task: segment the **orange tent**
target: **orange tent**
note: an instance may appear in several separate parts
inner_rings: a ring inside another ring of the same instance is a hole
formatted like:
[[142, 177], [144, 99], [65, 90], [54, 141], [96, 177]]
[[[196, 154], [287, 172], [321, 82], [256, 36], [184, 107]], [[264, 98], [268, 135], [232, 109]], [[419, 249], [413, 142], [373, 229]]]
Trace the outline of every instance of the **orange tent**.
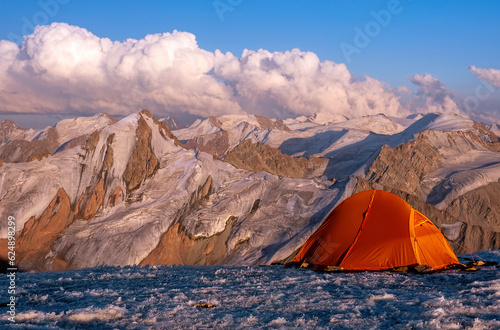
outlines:
[[442, 234], [433, 223], [422, 214], [414, 209], [402, 199], [389, 192], [378, 190], [371, 190], [358, 193], [345, 200], [330, 213], [319, 228], [304, 244], [295, 258], [294, 263], [308, 263], [312, 265], [327, 266], [341, 266], [345, 270], [385, 270], [397, 267], [408, 266], [412, 267], [421, 264], [429, 265], [435, 270], [459, 263], [456, 256]]

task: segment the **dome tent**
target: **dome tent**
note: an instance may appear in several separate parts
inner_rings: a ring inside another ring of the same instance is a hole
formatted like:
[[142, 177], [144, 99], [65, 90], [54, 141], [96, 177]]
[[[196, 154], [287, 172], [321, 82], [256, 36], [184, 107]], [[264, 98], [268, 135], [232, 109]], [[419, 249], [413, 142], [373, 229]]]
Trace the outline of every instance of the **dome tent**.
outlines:
[[441, 269], [452, 265], [458, 265], [459, 261], [442, 234], [436, 226], [422, 214], [414, 209], [402, 199], [391, 193], [380, 190], [371, 190], [358, 193], [348, 198], [331, 211], [317, 231], [302, 246], [292, 264], [307, 263], [314, 266], [339, 266], [346, 270], [356, 271], [369, 270], [385, 270], [404, 266], [413, 267], [423, 264], [430, 266], [435, 270]]

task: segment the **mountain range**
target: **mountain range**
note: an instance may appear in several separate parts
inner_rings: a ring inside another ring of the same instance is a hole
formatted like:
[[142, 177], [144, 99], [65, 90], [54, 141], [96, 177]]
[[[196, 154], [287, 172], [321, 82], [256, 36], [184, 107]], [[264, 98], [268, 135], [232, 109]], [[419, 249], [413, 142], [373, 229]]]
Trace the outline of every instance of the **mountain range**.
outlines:
[[[102, 265], [123, 266], [127, 265], [192, 264], [258, 265], [289, 260], [311, 234], [317, 229], [325, 215], [335, 206], [354, 193], [369, 189], [383, 189], [400, 196], [434, 222], [446, 236], [455, 252], [461, 253], [500, 248], [500, 147], [498, 126], [486, 126], [459, 115], [431, 113], [398, 118], [381, 114], [355, 118], [320, 114], [281, 121], [255, 115], [230, 115], [200, 119], [186, 128], [169, 118], [158, 120], [147, 109], [118, 120], [105, 114], [61, 120], [55, 126], [40, 130], [21, 128], [10, 120], [0, 121], [0, 216], [4, 219], [12, 215], [16, 220], [16, 260], [21, 269], [36, 271], [78, 269]], [[0, 251], [6, 256], [7, 224], [0, 222]]]

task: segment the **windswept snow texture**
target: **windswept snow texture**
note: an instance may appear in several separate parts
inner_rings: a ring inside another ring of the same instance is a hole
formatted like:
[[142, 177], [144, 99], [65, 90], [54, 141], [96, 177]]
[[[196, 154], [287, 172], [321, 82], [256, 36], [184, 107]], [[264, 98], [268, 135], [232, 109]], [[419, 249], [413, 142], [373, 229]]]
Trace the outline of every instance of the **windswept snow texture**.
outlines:
[[[498, 266], [486, 267], [477, 272], [450, 271], [424, 275], [400, 273], [322, 273], [301, 269], [289, 269], [282, 266], [252, 267], [190, 266], [160, 266], [151, 268], [133, 267], [118, 268], [107, 267], [61, 272], [25, 273], [18, 274], [17, 313], [15, 325], [10, 323], [5, 312], [0, 318], [0, 325], [15, 328], [117, 328], [124, 329], [147, 328], [240, 328], [315, 328], [382, 329], [386, 328], [407, 329], [500, 329], [500, 283]], [[500, 250], [481, 252], [479, 256], [490, 261], [500, 261]], [[215, 304], [214, 308], [196, 308], [193, 304], [207, 302]], [[7, 290], [1, 290], [1, 302], [8, 302]], [[2, 276], [2, 286], [7, 287], [7, 278]], [[470, 256], [460, 256], [461, 262], [466, 262]]]

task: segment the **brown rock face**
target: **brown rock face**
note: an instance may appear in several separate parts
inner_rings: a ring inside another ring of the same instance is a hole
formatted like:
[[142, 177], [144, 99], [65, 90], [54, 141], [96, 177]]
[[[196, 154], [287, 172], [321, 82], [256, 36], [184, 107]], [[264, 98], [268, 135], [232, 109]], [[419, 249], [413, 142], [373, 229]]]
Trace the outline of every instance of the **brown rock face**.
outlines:
[[224, 231], [216, 235], [206, 238], [192, 238], [188, 237], [180, 223], [173, 225], [162, 237], [158, 245], [145, 259], [140, 262], [140, 266], [153, 265], [208, 265], [221, 264], [225, 255], [226, 249], [226, 243], [232, 230], [233, 225], [237, 218], [230, 218]]
[[63, 151], [64, 150], [71, 149], [77, 147], [84, 147], [88, 137], [90, 136], [89, 134], [85, 134], [71, 140], [67, 142], [62, 144], [61, 146], [57, 148], [57, 152]]
[[208, 177], [204, 184], [198, 192], [198, 196], [197, 196], [199, 201], [203, 202], [207, 200], [212, 191], [213, 178], [210, 176], [208, 176]]
[[117, 203], [121, 202], [124, 198], [123, 191], [121, 187], [117, 187], [108, 200], [106, 208], [107, 207], [114, 207]]
[[114, 152], [112, 147], [111, 145], [114, 139], [115, 135], [115, 133], [112, 133], [112, 134], [108, 136], [107, 143], [106, 154], [103, 163], [103, 169], [105, 170], [111, 168], [113, 164], [114, 160], [113, 155], [114, 157]]
[[500, 202], [500, 182], [494, 182], [466, 193], [451, 202], [447, 209], [449, 213], [467, 224], [467, 230], [466, 235], [470, 237], [469, 248], [472, 251], [477, 251], [489, 249], [500, 249], [500, 212], [499, 208]]
[[0, 144], [5, 143], [11, 139], [13, 133], [21, 131], [22, 132], [26, 132], [27, 130], [20, 127], [16, 125], [14, 121], [8, 119], [6, 120], [0, 121]]
[[99, 135], [100, 137], [101, 130], [97, 131], [95, 131], [87, 138], [85, 142], [84, 149], [87, 151], [94, 150], [97, 146], [99, 139]]
[[182, 146], [182, 145], [175, 135], [173, 134], [168, 126], [165, 122], [161, 122], [156, 119], [149, 111], [144, 109], [139, 113], [152, 119], [154, 124], [158, 125], [160, 134], [166, 139], [170, 139], [174, 141], [174, 144], [178, 146]]
[[483, 125], [479, 123], [475, 122], [474, 121], [473, 128], [475, 128], [482, 136], [486, 136], [490, 141], [491, 142], [495, 143], [500, 141], [499, 137], [489, 130]]
[[49, 252], [53, 244], [63, 231], [73, 220], [70, 200], [63, 188], [60, 188], [56, 195], [39, 218], [32, 217], [25, 225], [19, 237], [18, 254], [18, 261], [21, 268], [30, 269], [43, 270], [54, 269], [45, 263], [45, 257]]
[[212, 136], [205, 136], [196, 137], [188, 141], [184, 146], [189, 149], [193, 149], [197, 148], [201, 151], [206, 152], [215, 156], [220, 159], [224, 156], [229, 148], [229, 136], [227, 131], [221, 131]]
[[431, 143], [425, 134], [420, 134], [417, 139], [400, 145], [394, 148], [384, 145], [379, 154], [368, 170], [366, 176], [368, 180], [392, 187], [414, 195], [420, 195], [421, 190], [420, 181], [427, 174], [437, 169], [440, 164], [440, 157], [439, 152]]
[[238, 168], [253, 171], [265, 171], [269, 173], [281, 176], [293, 178], [304, 178], [316, 176], [317, 169], [321, 172], [326, 168], [328, 160], [313, 157], [307, 158], [296, 158], [283, 154], [280, 150], [258, 143], [254, 144], [249, 140], [244, 140], [238, 146], [228, 153], [223, 160]]
[[35, 160], [39, 160], [39, 161], [50, 156], [51, 154], [47, 152], [42, 152], [39, 154], [35, 154], [31, 156], [28, 158], [28, 162], [34, 161]]
[[277, 129], [281, 130], [290, 131], [290, 130], [282, 121], [278, 120], [272, 120], [262, 116], [256, 115], [255, 116], [259, 123], [262, 129]]
[[12, 141], [5, 146], [0, 157], [2, 160], [10, 162], [26, 162], [32, 160], [41, 159], [51, 154], [58, 146], [58, 134], [55, 128], [49, 128], [45, 139], [29, 141], [23, 140], [16, 140]]
[[138, 126], [136, 132], [136, 144], [123, 175], [123, 178], [126, 184], [127, 189], [129, 192], [139, 187], [143, 180], [152, 175], [156, 170], [159, 164], [159, 161], [152, 151], [151, 143], [152, 133], [151, 129], [147, 124], [143, 117], [141, 116], [138, 122]]
[[213, 116], [210, 116], [208, 119], [213, 126], [217, 127], [222, 129], [222, 124], [218, 118]]
[[101, 178], [90, 194], [90, 197], [84, 207], [80, 206], [81, 213], [83, 219], [88, 220], [92, 219], [98, 211], [103, 205], [105, 192], [104, 189], [104, 180]]

